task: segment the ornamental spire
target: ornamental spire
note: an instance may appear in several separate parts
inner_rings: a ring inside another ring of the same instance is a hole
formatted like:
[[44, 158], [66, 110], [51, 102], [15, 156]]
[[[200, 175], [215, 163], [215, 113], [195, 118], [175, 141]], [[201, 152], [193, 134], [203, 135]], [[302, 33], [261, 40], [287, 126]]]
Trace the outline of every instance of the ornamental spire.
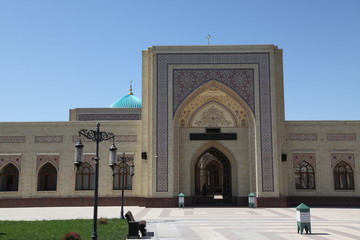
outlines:
[[133, 81], [131, 79], [130, 84], [129, 95], [133, 95], [132, 88], [132, 83]]

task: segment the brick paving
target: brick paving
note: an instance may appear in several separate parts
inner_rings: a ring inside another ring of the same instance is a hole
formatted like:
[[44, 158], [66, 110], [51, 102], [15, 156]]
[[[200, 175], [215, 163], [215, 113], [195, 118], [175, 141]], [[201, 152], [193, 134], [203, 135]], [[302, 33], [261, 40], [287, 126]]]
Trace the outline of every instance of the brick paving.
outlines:
[[[147, 220], [147, 230], [154, 233], [153, 240], [189, 240], [206, 239], [211, 240], [234, 239], [245, 240], [249, 239], [262, 240], [268, 240], [272, 239], [281, 240], [313, 239], [332, 240], [360, 239], [360, 208], [311, 208], [311, 220], [312, 234], [298, 234], [296, 223], [296, 212], [295, 208], [258, 208], [254, 209], [242, 208], [186, 208], [182, 209], [174, 208], [153, 208], [133, 207], [125, 207], [125, 212], [131, 209], [136, 220]], [[0, 208], [0, 220], [38, 220], [92, 218], [92, 207], [54, 207], [52, 208]], [[120, 216], [120, 207], [99, 207], [99, 217], [114, 218]]]

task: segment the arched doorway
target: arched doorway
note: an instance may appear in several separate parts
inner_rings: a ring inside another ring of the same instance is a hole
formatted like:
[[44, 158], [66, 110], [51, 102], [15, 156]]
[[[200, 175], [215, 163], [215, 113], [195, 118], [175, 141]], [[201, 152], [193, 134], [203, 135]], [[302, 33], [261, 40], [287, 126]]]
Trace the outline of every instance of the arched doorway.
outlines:
[[220, 151], [214, 147], [211, 147], [202, 154], [197, 161], [195, 165], [195, 204], [223, 204], [232, 202], [231, 179], [231, 166], [229, 161], [227, 157]]

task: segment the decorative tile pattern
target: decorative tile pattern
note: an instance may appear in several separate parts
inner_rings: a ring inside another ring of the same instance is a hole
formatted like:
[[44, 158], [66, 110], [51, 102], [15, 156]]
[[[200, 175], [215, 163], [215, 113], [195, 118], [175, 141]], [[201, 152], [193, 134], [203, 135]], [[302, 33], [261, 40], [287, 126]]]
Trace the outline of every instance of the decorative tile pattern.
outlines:
[[137, 142], [137, 135], [116, 135], [115, 138], [115, 142]]
[[249, 121], [250, 144], [250, 150], [249, 152], [251, 177], [252, 180], [251, 185], [251, 192], [255, 193], [257, 188], [257, 176], [256, 169], [255, 150], [255, 130], [253, 121]]
[[35, 143], [59, 143], [63, 142], [63, 136], [35, 136]]
[[25, 143], [26, 137], [24, 136], [0, 136], [0, 143]]
[[186, 70], [174, 70], [173, 73], [174, 84], [173, 115], [181, 103], [187, 96], [197, 88], [203, 84], [209, 81], [214, 80], [218, 81], [228, 86], [236, 92], [243, 98], [245, 102], [249, 104], [250, 108], [254, 111], [255, 107], [254, 90], [254, 69], [227, 69], [229, 70], [219, 69], [195, 70], [196, 69]]
[[83, 162], [87, 162], [95, 168], [95, 160], [96, 154], [84, 154], [83, 157]]
[[[93, 142], [91, 139], [85, 138], [85, 137], [81, 135], [80, 138], [82, 143]], [[73, 135], [72, 137], [72, 141], [73, 143], [77, 143], [79, 138], [79, 136], [77, 135]]]
[[328, 133], [327, 136], [327, 140], [330, 141], [356, 141], [356, 133]]
[[[137, 142], [137, 135], [115, 135], [115, 142]], [[83, 143], [88, 142], [94, 142], [90, 139], [83, 137], [85, 136], [80, 136], [81, 140]], [[72, 142], [77, 144], [79, 136], [77, 135], [73, 135], [72, 138]]]
[[59, 170], [59, 154], [55, 154], [53, 155], [49, 154], [45, 154], [43, 155], [37, 155], [37, 171], [39, 171], [39, 170], [44, 164], [48, 162], [53, 164], [57, 170], [58, 172]]
[[288, 135], [289, 140], [293, 140], [308, 141], [317, 141], [317, 134], [315, 133], [289, 133], [289, 137]]
[[[272, 136], [271, 99], [270, 66], [270, 53], [215, 53], [211, 54], [195, 53], [185, 53], [181, 54], [157, 54], [157, 74], [156, 78], [157, 98], [156, 102], [157, 112], [157, 128], [156, 151], [158, 157], [156, 164], [156, 188], [157, 192], [168, 192], [168, 115], [169, 111], [168, 106], [168, 68], [170, 65], [189, 64], [257, 64], [259, 71], [259, 94], [260, 116], [256, 116], [260, 119], [260, 125], [261, 147], [262, 190], [271, 192], [274, 191], [273, 159]], [[207, 75], [203, 75], [203, 80], [198, 81], [204, 83], [209, 80]], [[186, 95], [186, 92], [179, 94], [173, 91], [173, 96], [179, 96]], [[176, 102], [177, 106], [181, 104], [181, 97]], [[228, 71], [228, 69], [218, 70], [220, 75], [222, 71]], [[204, 71], [204, 69], [196, 69], [192, 71]], [[240, 95], [237, 89], [232, 89]], [[201, 77], [202, 75], [197, 75], [197, 77]]]
[[21, 154], [17, 155], [11, 154], [7, 155], [0, 155], [0, 170], [9, 163], [16, 165], [20, 172], [21, 168]]
[[354, 169], [355, 169], [355, 164], [354, 153], [331, 153], [331, 162], [332, 170], [335, 166], [335, 165], [342, 161], [346, 162], [347, 163]]
[[206, 110], [202, 113], [201, 118], [197, 121], [194, 122], [194, 125], [198, 127], [223, 127], [234, 126], [234, 122], [230, 119], [226, 119], [225, 116], [224, 112], [212, 106], [212, 107]]
[[305, 161], [309, 163], [315, 170], [316, 168], [316, 154], [314, 153], [293, 153], [293, 168], [295, 169], [298, 164], [303, 161]]
[[[195, 97], [187, 98], [183, 103], [187, 106], [178, 108], [178, 111], [180, 111], [180, 122], [179, 127], [197, 127], [193, 125], [190, 125], [190, 121], [193, 117], [196, 111], [197, 111], [207, 104], [214, 102], [219, 103], [229, 110], [234, 116], [236, 121], [236, 127], [248, 127], [247, 114], [244, 107], [240, 102], [228, 94], [222, 94], [223, 92], [218, 88], [223, 87], [217, 83], [213, 81], [210, 85], [211, 88], [217, 90], [217, 94], [203, 94], [195, 95]], [[207, 85], [203, 85], [197, 89], [199, 89]]]
[[106, 121], [121, 120], [141, 120], [141, 114], [79, 114], [79, 121], [95, 121], [102, 120]]

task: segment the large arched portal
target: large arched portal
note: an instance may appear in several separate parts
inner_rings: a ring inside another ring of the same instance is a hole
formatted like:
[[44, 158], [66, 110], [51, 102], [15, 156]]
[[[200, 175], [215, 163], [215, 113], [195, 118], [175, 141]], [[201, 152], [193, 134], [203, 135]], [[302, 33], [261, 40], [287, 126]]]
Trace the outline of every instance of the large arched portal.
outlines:
[[211, 147], [202, 154], [199, 158], [195, 165], [195, 203], [198, 204], [226, 203], [231, 203], [232, 199], [231, 174], [231, 165], [227, 157], [220, 151], [214, 147]]
[[174, 116], [173, 146], [174, 168], [174, 192], [181, 192], [188, 196], [191, 196], [189, 204], [208, 205], [236, 204], [239, 198], [255, 186], [256, 180], [252, 186], [250, 180], [251, 176], [255, 176], [255, 156], [254, 152], [255, 144], [254, 116], [248, 104], [228, 86], [215, 80], [211, 80], [194, 90], [183, 102], [178, 108]]

